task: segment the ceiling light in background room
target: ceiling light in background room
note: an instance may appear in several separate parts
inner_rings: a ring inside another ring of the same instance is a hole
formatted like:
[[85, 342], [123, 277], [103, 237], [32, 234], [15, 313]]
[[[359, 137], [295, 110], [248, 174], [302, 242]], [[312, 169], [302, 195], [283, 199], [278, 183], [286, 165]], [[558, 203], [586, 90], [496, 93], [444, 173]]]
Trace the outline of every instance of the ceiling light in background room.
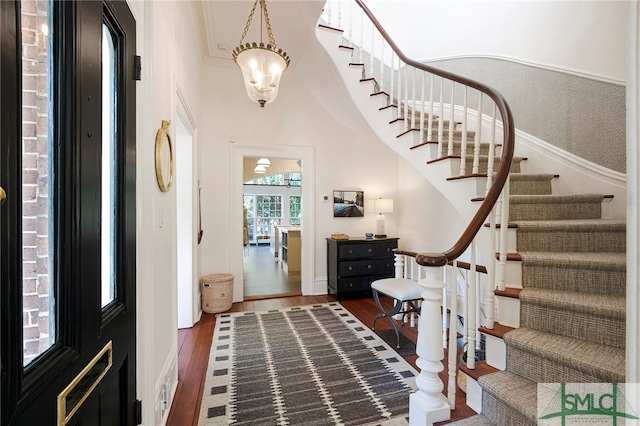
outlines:
[[254, 170], [254, 173], [259, 174], [264, 174], [266, 173], [266, 169], [265, 167], [261, 165], [257, 165]]
[[257, 161], [257, 165], [263, 166], [263, 167], [267, 168], [271, 166], [270, 160], [267, 158], [261, 158]]
[[[278, 93], [280, 77], [291, 61], [286, 52], [277, 48], [270, 23], [265, 0], [255, 0], [254, 4], [247, 21], [238, 46], [233, 50], [232, 57], [242, 71], [246, 90], [250, 99], [259, 103], [262, 108], [266, 104], [274, 101]], [[255, 11], [258, 4], [260, 4], [260, 42], [243, 43], [249, 29]], [[266, 28], [268, 39], [268, 44], [263, 43], [262, 33], [263, 17]]]

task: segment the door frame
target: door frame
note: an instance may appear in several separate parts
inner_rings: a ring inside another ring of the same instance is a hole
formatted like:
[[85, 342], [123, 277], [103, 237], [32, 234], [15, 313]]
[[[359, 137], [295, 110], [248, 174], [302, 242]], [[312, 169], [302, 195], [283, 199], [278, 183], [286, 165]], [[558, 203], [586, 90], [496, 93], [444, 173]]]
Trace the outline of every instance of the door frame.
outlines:
[[315, 221], [314, 217], [315, 207], [314, 203], [315, 191], [315, 151], [314, 147], [296, 146], [258, 147], [233, 145], [231, 151], [231, 218], [231, 266], [234, 277], [234, 289], [233, 302], [242, 302], [244, 297], [243, 280], [243, 165], [244, 157], [268, 157], [301, 160], [301, 195], [303, 205], [301, 219], [301, 288], [302, 295], [315, 295], [314, 285], [315, 279]]
[[[187, 254], [184, 260], [190, 265], [176, 266], [177, 282], [177, 328], [191, 328], [200, 318], [201, 310], [199, 300], [199, 292], [197, 244], [197, 236], [198, 210], [197, 201], [198, 191], [197, 164], [195, 160], [197, 150], [196, 125], [185, 98], [176, 84], [176, 123], [175, 127], [176, 153], [176, 211], [175, 218], [176, 242], [183, 242], [182, 250], [176, 250], [176, 261], [180, 262], [182, 253], [186, 250]], [[180, 276], [180, 271], [187, 270], [187, 277], [183, 280]], [[179, 210], [184, 207], [184, 216], [180, 216]], [[188, 218], [182, 223], [179, 216]], [[182, 154], [191, 153], [187, 159]]]

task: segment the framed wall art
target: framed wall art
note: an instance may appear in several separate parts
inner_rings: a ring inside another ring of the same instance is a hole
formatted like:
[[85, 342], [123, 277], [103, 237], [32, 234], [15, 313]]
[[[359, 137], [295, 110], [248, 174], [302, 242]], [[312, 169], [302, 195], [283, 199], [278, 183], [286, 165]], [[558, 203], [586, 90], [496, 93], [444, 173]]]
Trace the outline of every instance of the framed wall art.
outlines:
[[334, 217], [364, 217], [364, 195], [363, 191], [356, 191], [334, 190], [333, 193], [333, 207]]

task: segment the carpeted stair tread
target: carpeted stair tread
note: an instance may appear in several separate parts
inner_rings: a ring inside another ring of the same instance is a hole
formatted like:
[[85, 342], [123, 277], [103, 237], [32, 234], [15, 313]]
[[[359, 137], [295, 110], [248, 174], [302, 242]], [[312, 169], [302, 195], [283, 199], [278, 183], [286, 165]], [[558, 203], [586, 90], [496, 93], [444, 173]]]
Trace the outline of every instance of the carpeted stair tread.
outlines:
[[626, 298], [623, 296], [612, 296], [599, 294], [583, 293], [578, 293], [566, 291], [533, 288], [531, 289], [523, 289], [520, 293], [520, 299], [521, 303], [531, 303], [557, 309], [566, 309], [575, 312], [589, 313], [597, 316], [610, 317], [624, 321], [626, 309]]
[[547, 195], [552, 193], [551, 181], [557, 176], [550, 174], [534, 174], [512, 173], [509, 175], [510, 181], [510, 195]]
[[[449, 142], [445, 139], [442, 145], [442, 149], [444, 154], [457, 156], [461, 156], [462, 145], [461, 141], [453, 141], [452, 146], [453, 144], [452, 154], [449, 154], [448, 147], [449, 149]], [[489, 152], [490, 145], [486, 143], [481, 143], [479, 146], [480, 151], [479, 152], [480, 155], [487, 156]], [[473, 156], [475, 148], [473, 141], [469, 141], [466, 145], [466, 156]]]
[[522, 262], [522, 288], [546, 288], [569, 291], [608, 294], [616, 296], [626, 296], [626, 252], [592, 253], [587, 252], [579, 253], [519, 252]]
[[[575, 380], [583, 376], [587, 381], [614, 382], [625, 382], [625, 349], [559, 335], [524, 327], [520, 327], [506, 334], [504, 340], [507, 347], [507, 370], [539, 382], [580, 382], [586, 380]], [[524, 359], [522, 353], [529, 354], [528, 359]], [[541, 363], [534, 358], [539, 358], [546, 362]]]
[[560, 220], [530, 221], [525, 220], [517, 221], [509, 221], [515, 223], [519, 229], [544, 228], [549, 230], [558, 229], [571, 229], [577, 231], [587, 229], [596, 229], [600, 231], [626, 231], [626, 220], [608, 219], [593, 219], [573, 220]]
[[626, 253], [612, 252], [608, 253], [574, 252], [553, 253], [545, 252], [522, 251], [517, 253], [521, 256], [524, 265], [537, 265], [550, 267], [559, 266], [570, 268], [590, 269], [594, 270], [617, 271], [626, 271]]
[[520, 295], [521, 310], [520, 315], [520, 326], [565, 336], [572, 337], [621, 348], [625, 347], [625, 332], [626, 304], [624, 296], [612, 296], [604, 294], [597, 294], [534, 288], [521, 290]]
[[518, 252], [525, 251], [572, 252], [626, 252], [626, 221], [608, 219], [587, 219], [583, 220], [556, 220], [534, 221], [516, 221], [512, 223], [517, 227], [516, 244]]
[[[521, 162], [526, 159], [523, 157], [518, 157], [514, 156], [512, 159], [510, 171], [512, 173], [519, 173], [521, 169]], [[473, 153], [468, 153], [465, 157], [465, 167], [466, 169], [465, 174], [469, 174], [473, 173], [473, 166], [474, 158]], [[478, 173], [487, 173], [488, 155], [479, 155]], [[501, 158], [499, 157], [494, 157], [494, 171], [497, 171]]]
[[600, 219], [602, 215], [601, 207], [604, 196], [600, 194], [582, 194], [578, 195], [510, 195], [509, 199], [510, 207], [509, 217], [511, 221], [530, 220], [556, 220], [579, 219]]
[[515, 374], [508, 371], [502, 371], [483, 376], [477, 381], [483, 390], [495, 398], [488, 398], [487, 404], [494, 399], [501, 402], [502, 407], [487, 407], [485, 401], [485, 395], [483, 395], [483, 415], [497, 424], [504, 425], [518, 424], [519, 426], [523, 423], [515, 423], [503, 417], [507, 408], [519, 413], [532, 424], [537, 424], [537, 383]]

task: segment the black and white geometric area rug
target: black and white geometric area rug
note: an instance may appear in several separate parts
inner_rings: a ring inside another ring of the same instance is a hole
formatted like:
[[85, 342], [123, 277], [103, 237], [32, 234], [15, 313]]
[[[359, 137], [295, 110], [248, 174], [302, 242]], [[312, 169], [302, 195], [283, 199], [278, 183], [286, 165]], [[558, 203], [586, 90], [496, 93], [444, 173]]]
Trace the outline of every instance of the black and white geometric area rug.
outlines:
[[199, 425], [407, 425], [409, 396], [415, 389], [416, 371], [379, 337], [338, 303], [334, 303], [303, 306], [268, 312], [245, 312], [221, 314], [217, 317], [199, 421]]

